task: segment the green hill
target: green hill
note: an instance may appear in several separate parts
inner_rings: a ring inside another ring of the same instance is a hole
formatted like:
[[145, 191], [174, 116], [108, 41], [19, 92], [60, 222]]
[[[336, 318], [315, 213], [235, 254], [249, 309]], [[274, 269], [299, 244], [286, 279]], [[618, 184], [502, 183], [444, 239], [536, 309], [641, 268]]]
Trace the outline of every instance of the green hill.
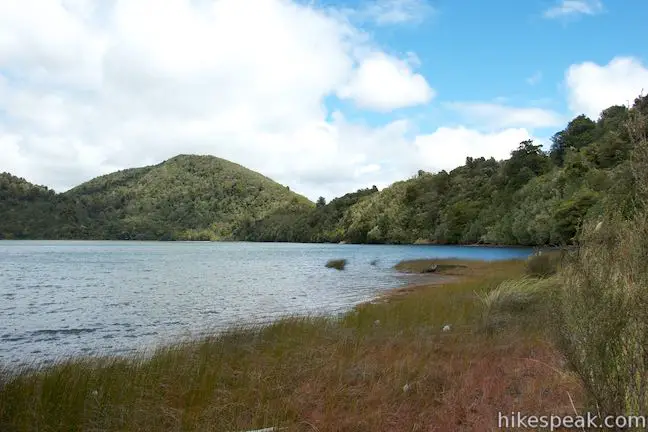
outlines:
[[69, 204], [68, 199], [59, 195], [46, 187], [33, 185], [22, 178], [16, 177], [6, 173], [0, 173], [0, 239], [7, 238], [56, 238], [65, 236], [70, 234], [63, 231], [70, 221], [67, 219]]
[[[5, 174], [11, 185], [2, 189], [7, 198], [0, 207], [0, 234], [7, 238], [73, 238], [96, 239], [172, 239], [205, 240], [232, 239], [239, 228], [271, 213], [284, 209], [296, 211], [313, 207], [310, 201], [260, 174], [228, 161], [211, 156], [180, 155], [155, 166], [129, 169], [98, 177], [59, 195]], [[37, 216], [25, 218], [23, 227], [18, 214], [31, 213]], [[49, 214], [49, 218], [39, 216]]]
[[547, 152], [531, 141], [522, 142], [506, 161], [468, 157], [465, 164], [449, 172], [429, 173], [421, 171], [411, 179], [397, 182], [377, 193], [357, 192], [296, 215], [274, 214], [258, 222], [244, 237], [249, 240], [342, 241], [357, 243], [410, 243], [539, 245], [571, 243], [585, 218], [597, 218], [606, 208], [625, 213], [629, 211], [635, 186], [632, 165], [633, 146], [627, 122], [634, 118], [635, 135], [648, 132], [648, 97], [638, 97], [632, 108], [614, 106], [604, 110], [595, 122], [581, 114], [553, 136], [551, 150]]

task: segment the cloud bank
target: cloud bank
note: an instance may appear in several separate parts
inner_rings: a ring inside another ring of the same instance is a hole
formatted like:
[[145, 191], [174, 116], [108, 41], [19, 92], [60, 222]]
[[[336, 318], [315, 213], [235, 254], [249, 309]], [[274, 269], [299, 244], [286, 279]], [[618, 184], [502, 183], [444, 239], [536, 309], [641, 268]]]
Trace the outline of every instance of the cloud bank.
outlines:
[[[62, 191], [92, 177], [128, 167], [155, 164], [181, 153], [212, 154], [252, 168], [314, 199], [320, 195], [331, 198], [361, 187], [384, 186], [414, 174], [418, 169], [449, 170], [463, 163], [466, 156], [506, 158], [519, 142], [532, 137], [534, 128], [559, 126], [562, 117], [551, 111], [472, 101], [447, 104], [463, 123], [419, 134], [419, 125], [399, 110], [436, 104], [437, 93], [430, 78], [417, 71], [421, 63], [415, 53], [395, 54], [385, 49], [341, 11], [288, 0], [106, 0], [24, 0], [0, 2], [0, 169]], [[592, 114], [622, 98], [633, 98], [646, 84], [647, 69], [636, 59], [620, 58], [602, 66], [590, 63], [571, 66], [566, 76], [570, 109]], [[375, 2], [374, 19], [387, 23], [408, 22], [426, 2], [411, 0]], [[378, 113], [383, 120], [369, 124], [331, 108], [330, 98], [338, 98], [366, 114]]]

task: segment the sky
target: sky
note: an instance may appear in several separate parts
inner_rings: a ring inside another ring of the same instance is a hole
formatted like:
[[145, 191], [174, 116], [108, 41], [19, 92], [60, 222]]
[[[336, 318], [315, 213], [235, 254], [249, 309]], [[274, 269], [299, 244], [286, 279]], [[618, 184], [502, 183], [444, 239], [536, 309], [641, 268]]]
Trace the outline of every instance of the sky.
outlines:
[[93, 177], [126, 168], [155, 164], [179, 154], [215, 155], [259, 172], [314, 200], [321, 195], [328, 199], [375, 184], [380, 188], [413, 175], [420, 169], [432, 172], [462, 166], [467, 156], [504, 159], [526, 138], [548, 147], [552, 135], [581, 113], [594, 119], [610, 105], [631, 103], [641, 92], [648, 92], [647, 2], [643, 0], [351, 0], [0, 0], [0, 169], [61, 192]]

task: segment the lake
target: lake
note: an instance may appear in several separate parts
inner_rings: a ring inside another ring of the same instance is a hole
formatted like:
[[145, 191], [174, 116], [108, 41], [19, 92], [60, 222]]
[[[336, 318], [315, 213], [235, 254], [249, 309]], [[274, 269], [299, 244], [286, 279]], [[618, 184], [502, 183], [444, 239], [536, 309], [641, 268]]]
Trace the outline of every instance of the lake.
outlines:
[[[505, 248], [415, 245], [347, 245], [325, 244], [170, 242], [65, 241], [0, 241], [0, 363], [10, 367], [43, 363], [78, 355], [127, 354], [236, 325], [264, 322], [290, 314], [332, 314], [344, 312], [361, 302], [374, 298], [387, 289], [403, 285], [408, 280], [391, 268], [403, 259], [456, 257], [470, 259], [495, 260], [527, 257], [532, 252], [531, 248]], [[349, 263], [344, 271], [324, 268], [326, 260], [345, 257]]]

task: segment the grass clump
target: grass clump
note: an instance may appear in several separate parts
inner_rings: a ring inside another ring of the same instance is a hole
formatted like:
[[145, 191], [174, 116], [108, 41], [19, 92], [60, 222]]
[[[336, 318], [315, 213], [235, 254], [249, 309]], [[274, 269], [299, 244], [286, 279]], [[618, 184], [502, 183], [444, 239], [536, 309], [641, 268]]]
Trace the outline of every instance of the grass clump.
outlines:
[[537, 323], [540, 309], [547, 309], [551, 307], [551, 298], [555, 285], [555, 281], [543, 280], [527, 276], [502, 282], [493, 290], [479, 294], [483, 307], [483, 320], [486, 331], [492, 331], [505, 328], [513, 324], [527, 324], [530, 322]]
[[333, 268], [339, 270], [344, 270], [347, 264], [347, 260], [345, 259], [332, 259], [327, 262], [325, 266], [328, 268]]

